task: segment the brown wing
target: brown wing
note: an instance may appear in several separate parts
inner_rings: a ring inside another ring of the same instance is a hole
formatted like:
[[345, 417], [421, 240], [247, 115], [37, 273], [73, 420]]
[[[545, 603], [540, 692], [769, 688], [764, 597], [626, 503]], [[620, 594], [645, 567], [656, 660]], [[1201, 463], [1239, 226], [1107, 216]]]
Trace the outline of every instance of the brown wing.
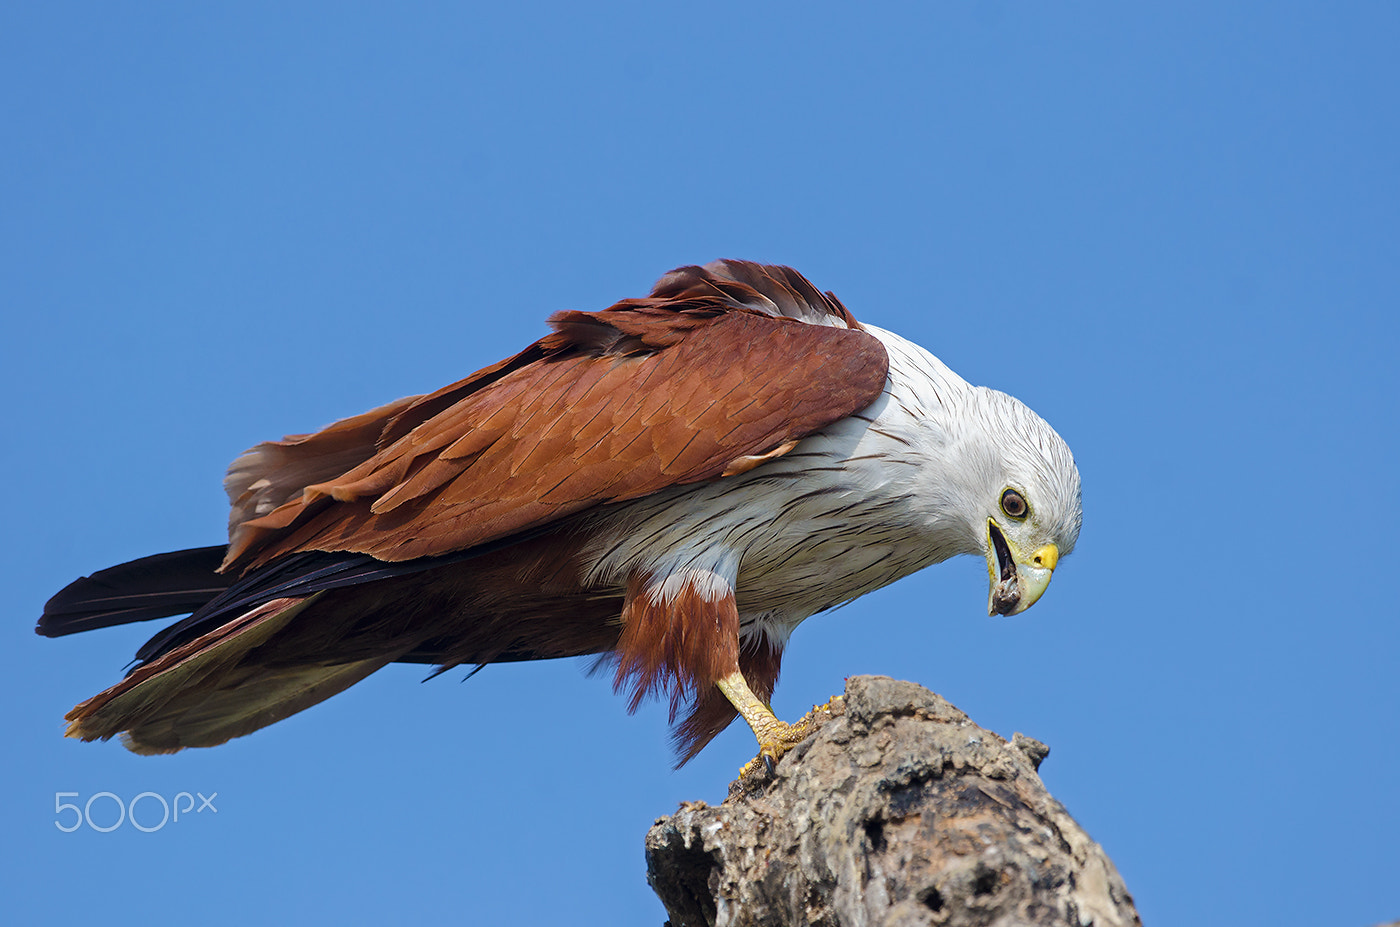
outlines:
[[[885, 351], [831, 295], [823, 296], [792, 270], [723, 261], [705, 268], [684, 268], [665, 277], [651, 298], [627, 300], [598, 313], [564, 312], [550, 318], [555, 331], [519, 354], [433, 394], [396, 403], [313, 435], [254, 449], [241, 463], [262, 452], [277, 465], [246, 465], [235, 484], [247, 515], [257, 515], [233, 528], [225, 569], [247, 570], [296, 551], [354, 551], [392, 562], [451, 553], [540, 526], [596, 505], [637, 498], [671, 486], [721, 477], [786, 452], [798, 439], [866, 406], [881, 393], [888, 369]], [[337, 471], [355, 447], [368, 455], [361, 463], [294, 493], [298, 475]]]

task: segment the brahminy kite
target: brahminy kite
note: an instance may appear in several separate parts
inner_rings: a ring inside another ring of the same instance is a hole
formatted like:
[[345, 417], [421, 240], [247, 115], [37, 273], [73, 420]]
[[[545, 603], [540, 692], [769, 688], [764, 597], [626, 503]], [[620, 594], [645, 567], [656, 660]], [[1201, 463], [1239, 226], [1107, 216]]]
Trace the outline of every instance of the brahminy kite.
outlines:
[[1008, 394], [968, 384], [922, 347], [857, 320], [839, 300], [787, 267], [721, 261], [671, 271], [645, 296], [595, 312], [564, 311], [550, 317], [552, 332], [517, 354], [429, 395], [406, 398], [315, 432], [256, 445], [233, 463], [224, 481], [231, 503], [228, 544], [149, 556], [75, 581], [50, 600], [36, 630], [47, 637], [190, 613], [146, 642], [125, 679], [69, 711], [67, 735], [91, 741], [122, 733], [127, 748], [146, 755], [221, 744], [314, 705], [394, 661], [454, 666], [591, 655], [614, 661], [616, 688], [630, 691], [631, 709], [653, 693], [690, 708], [674, 735], [683, 763], [741, 713], [759, 739], [761, 759], [770, 764], [808, 733], [816, 714], [786, 725], [768, 707], [787, 639], [803, 620], [957, 554], [982, 554], [990, 576], [989, 613], [1013, 615], [1036, 603], [1081, 530], [1080, 477], [1067, 444], [1037, 415]]

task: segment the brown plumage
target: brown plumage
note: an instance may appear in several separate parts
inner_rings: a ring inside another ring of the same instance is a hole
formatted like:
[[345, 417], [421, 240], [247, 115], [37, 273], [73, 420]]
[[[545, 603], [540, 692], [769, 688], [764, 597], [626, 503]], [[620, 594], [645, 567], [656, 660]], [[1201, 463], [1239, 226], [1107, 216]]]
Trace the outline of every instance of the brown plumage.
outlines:
[[600, 313], [557, 313], [550, 321], [557, 331], [514, 357], [426, 397], [395, 403], [312, 436], [273, 444], [295, 473], [325, 471], [318, 459], [333, 439], [360, 437], [366, 459], [341, 474], [310, 484], [246, 488], [269, 477], [258, 468], [266, 446], [255, 448], [233, 465], [235, 515], [260, 513], [270, 499], [287, 496], [274, 510], [234, 525], [225, 569], [247, 570], [300, 550], [353, 551], [391, 562], [450, 553], [548, 523], [598, 504], [634, 499], [668, 487], [745, 471], [775, 450], [870, 403], [884, 382], [883, 350], [875, 339], [857, 330], [811, 325], [740, 309], [730, 296], [693, 286], [673, 295], [626, 301]]

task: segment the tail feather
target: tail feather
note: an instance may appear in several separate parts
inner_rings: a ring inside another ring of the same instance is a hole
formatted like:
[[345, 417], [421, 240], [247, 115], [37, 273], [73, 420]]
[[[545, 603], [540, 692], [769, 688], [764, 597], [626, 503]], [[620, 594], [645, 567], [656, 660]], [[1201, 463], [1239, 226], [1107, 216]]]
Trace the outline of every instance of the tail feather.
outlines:
[[187, 747], [214, 746], [264, 727], [334, 695], [390, 662], [393, 655], [338, 664], [272, 668], [247, 658], [252, 651], [271, 640], [318, 596], [272, 600], [140, 666], [118, 684], [76, 706], [67, 716], [69, 736], [85, 740], [107, 739], [122, 732], [125, 746], [140, 754], [171, 753]]
[[67, 714], [67, 735], [84, 740], [106, 740], [120, 734], [126, 747], [139, 754], [171, 753], [187, 747], [214, 746], [276, 722], [336, 694], [422, 644], [421, 638], [410, 636], [339, 646], [355, 634], [356, 623], [368, 620], [371, 638], [376, 625], [363, 609], [345, 603], [305, 624], [294, 620], [324, 592], [416, 572], [462, 558], [454, 556], [409, 564], [384, 564], [363, 555], [312, 552], [291, 557], [244, 578], [217, 573], [227, 548], [220, 546], [158, 554], [106, 569], [72, 582], [47, 603], [35, 631], [51, 638], [142, 620], [190, 614], [154, 635], [137, 653], [137, 661], [122, 681], [81, 703]]
[[35, 632], [48, 637], [57, 637], [116, 625], [184, 614], [195, 611], [227, 589], [236, 578], [215, 572], [224, 557], [226, 546], [212, 546], [153, 555], [106, 569], [72, 582], [48, 600]]
[[386, 665], [389, 661], [381, 659], [368, 659], [332, 666], [308, 666], [271, 670], [260, 668], [241, 677], [256, 687], [257, 697], [251, 697], [246, 689], [239, 688], [238, 675], [228, 677], [218, 689], [204, 693], [202, 699], [187, 698], [167, 704], [161, 711], [143, 718], [122, 734], [122, 742], [131, 751], [145, 755], [171, 753], [189, 747], [211, 747], [248, 734], [284, 719], [341, 692]]

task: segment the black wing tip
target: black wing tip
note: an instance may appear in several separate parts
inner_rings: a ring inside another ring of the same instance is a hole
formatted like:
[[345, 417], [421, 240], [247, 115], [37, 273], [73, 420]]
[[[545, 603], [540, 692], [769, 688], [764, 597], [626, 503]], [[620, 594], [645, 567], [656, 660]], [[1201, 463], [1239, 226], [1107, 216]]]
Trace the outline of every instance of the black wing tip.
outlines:
[[226, 546], [221, 545], [155, 554], [104, 569], [71, 582], [48, 600], [34, 630], [43, 637], [55, 638], [111, 626], [177, 615], [193, 611], [225, 591], [235, 579], [216, 572], [224, 557]]

